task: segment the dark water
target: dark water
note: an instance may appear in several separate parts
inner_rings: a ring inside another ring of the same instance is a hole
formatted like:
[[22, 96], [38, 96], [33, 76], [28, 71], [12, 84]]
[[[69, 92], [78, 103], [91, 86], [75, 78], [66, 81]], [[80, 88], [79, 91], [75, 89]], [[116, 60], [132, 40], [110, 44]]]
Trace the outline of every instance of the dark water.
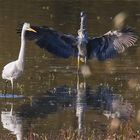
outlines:
[[[5, 83], [1, 78], [0, 81], [0, 109], [1, 113], [0, 134], [0, 140], [6, 139], [11, 140], [16, 139], [20, 140], [29, 138], [31, 134], [42, 135], [49, 135], [50, 133], [55, 136], [59, 129], [71, 127], [80, 131], [84, 128], [98, 129], [104, 131], [110, 123], [110, 119], [108, 119], [106, 114], [114, 115], [120, 115], [121, 120], [131, 120], [134, 131], [139, 131], [140, 127], [136, 117], [140, 108], [140, 53], [139, 42], [133, 47], [115, 59], [104, 62], [101, 62], [94, 60], [89, 61], [88, 64], [92, 71], [92, 75], [84, 81], [81, 75], [79, 77], [80, 81], [77, 80], [76, 69], [76, 59], [70, 58], [66, 60], [58, 58], [40, 49], [33, 42], [28, 42], [26, 50], [26, 55], [25, 72], [16, 84], [14, 100], [11, 94], [11, 88], [9, 83], [8, 88], [8, 93], [5, 98], [3, 94]], [[25, 21], [35, 25], [46, 25], [54, 28], [60, 31], [76, 35], [79, 27], [79, 14], [81, 10], [86, 11], [88, 16], [88, 30], [90, 36], [98, 36], [103, 34], [113, 27], [112, 18], [121, 11], [126, 11], [129, 15], [125, 23], [135, 28], [138, 34], [140, 33], [140, 1], [114, 0], [107, 1], [101, 0], [80, 0], [27, 0], [23, 1], [19, 0], [0, 0], [0, 71], [2, 71], [4, 65], [11, 61], [16, 59], [18, 55], [20, 43], [20, 38], [16, 33], [17, 26]]]

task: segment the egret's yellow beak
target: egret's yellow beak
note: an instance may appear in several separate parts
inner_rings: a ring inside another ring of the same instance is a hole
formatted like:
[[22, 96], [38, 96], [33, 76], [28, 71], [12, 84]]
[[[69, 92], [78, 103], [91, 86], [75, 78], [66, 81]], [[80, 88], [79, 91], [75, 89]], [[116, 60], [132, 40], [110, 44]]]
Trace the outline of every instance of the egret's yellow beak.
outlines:
[[38, 31], [33, 30], [35, 29], [30, 28], [28, 29], [27, 30], [27, 31], [36, 32]]

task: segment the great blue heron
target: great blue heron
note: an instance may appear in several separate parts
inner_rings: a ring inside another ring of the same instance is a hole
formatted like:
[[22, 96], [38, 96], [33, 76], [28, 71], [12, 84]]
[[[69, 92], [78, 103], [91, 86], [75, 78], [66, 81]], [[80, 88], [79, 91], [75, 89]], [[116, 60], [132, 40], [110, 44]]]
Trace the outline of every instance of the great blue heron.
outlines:
[[[81, 24], [81, 30], [78, 31], [78, 37], [69, 34], [65, 34], [48, 27], [42, 26], [30, 26], [37, 32], [30, 31], [26, 31], [25, 35], [28, 40], [32, 40], [41, 48], [42, 48], [55, 55], [64, 58], [69, 58], [70, 56], [74, 56], [79, 57], [81, 54], [80, 60], [84, 61], [85, 63], [86, 59], [89, 59], [96, 58], [99, 60], [104, 60], [116, 57], [119, 54], [124, 52], [126, 48], [127, 48], [134, 45], [134, 44], [137, 40], [137, 36], [136, 34], [131, 27], [127, 26], [121, 29], [110, 31], [103, 35], [103, 36], [91, 38], [87, 36], [86, 27]], [[85, 15], [83, 12], [81, 15], [81, 23], [83, 23]], [[79, 41], [83, 43], [82, 47], [79, 47]], [[19, 34], [21, 32], [19, 28], [18, 30]], [[84, 60], [83, 58], [84, 55]]]
[[12, 89], [13, 91], [13, 84], [14, 80], [16, 80], [22, 73], [24, 69], [24, 65], [25, 49], [25, 31], [36, 32], [36, 31], [30, 28], [30, 24], [28, 23], [24, 23], [23, 28], [22, 26], [21, 41], [21, 45], [19, 55], [17, 60], [15, 61], [13, 61], [4, 66], [2, 73], [2, 77], [3, 79], [11, 81]]
[[86, 47], [88, 43], [88, 35], [86, 31], [86, 14], [83, 12], [81, 12], [81, 18], [80, 29], [78, 31], [77, 45], [78, 51], [78, 69], [79, 71], [79, 67], [80, 59], [81, 61], [86, 63], [87, 55], [87, 47]]

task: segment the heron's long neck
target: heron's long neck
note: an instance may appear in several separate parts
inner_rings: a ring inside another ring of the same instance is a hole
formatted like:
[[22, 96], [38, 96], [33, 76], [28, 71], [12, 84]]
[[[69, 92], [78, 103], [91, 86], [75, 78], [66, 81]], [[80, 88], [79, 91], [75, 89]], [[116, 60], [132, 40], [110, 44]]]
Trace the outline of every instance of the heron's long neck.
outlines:
[[86, 20], [86, 16], [82, 16], [84, 17], [81, 17], [80, 29], [82, 30], [86, 29], [86, 23], [87, 25]]
[[25, 30], [22, 30], [21, 37], [21, 46], [18, 58], [18, 61], [23, 62], [24, 62], [25, 52]]
[[[88, 39], [88, 34], [86, 30], [87, 26], [87, 20], [86, 15], [85, 15], [81, 17], [80, 27], [78, 35], [78, 38], [82, 40], [80, 41], [84, 42], [84, 44], [87, 43]], [[83, 44], [83, 43], [82, 43], [82, 44]]]

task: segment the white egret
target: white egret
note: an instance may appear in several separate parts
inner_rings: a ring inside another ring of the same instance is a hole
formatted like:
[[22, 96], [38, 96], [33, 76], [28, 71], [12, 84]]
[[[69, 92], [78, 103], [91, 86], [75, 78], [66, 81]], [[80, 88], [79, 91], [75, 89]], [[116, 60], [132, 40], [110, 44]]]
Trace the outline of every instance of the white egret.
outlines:
[[37, 32], [31, 28], [30, 29], [30, 24], [28, 23], [24, 23], [23, 28], [22, 26], [21, 41], [21, 45], [19, 55], [17, 60], [15, 61], [13, 61], [4, 66], [2, 73], [2, 77], [3, 79], [11, 81], [12, 89], [13, 91], [13, 82], [23, 73], [24, 67], [25, 50], [25, 34], [26, 30], [34, 32]]
[[4, 128], [10, 131], [11, 133], [11, 134], [15, 135], [17, 139], [15, 140], [23, 140], [23, 123], [22, 119], [13, 109], [13, 103], [11, 103], [11, 110], [9, 111], [1, 111], [1, 121], [3, 128]]

